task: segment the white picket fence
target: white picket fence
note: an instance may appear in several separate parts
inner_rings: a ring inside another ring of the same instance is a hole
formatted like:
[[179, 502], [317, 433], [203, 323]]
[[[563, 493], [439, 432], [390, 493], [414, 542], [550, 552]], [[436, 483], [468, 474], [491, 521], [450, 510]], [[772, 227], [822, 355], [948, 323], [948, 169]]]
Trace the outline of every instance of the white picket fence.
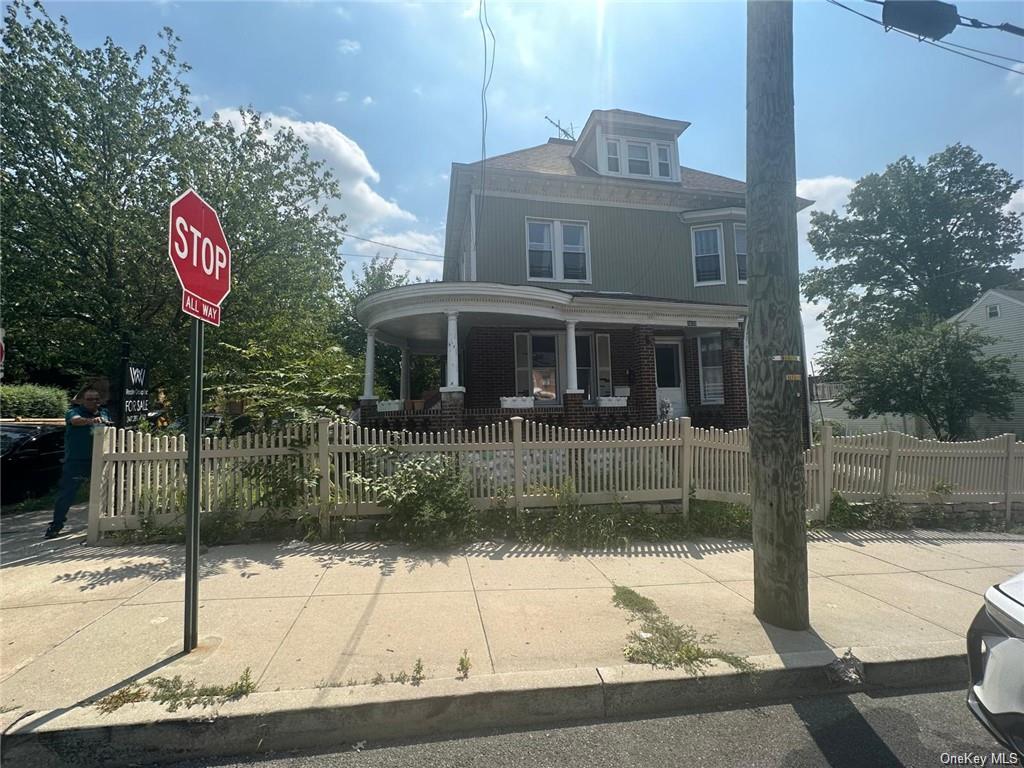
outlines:
[[[517, 418], [477, 429], [427, 433], [401, 433], [329, 422], [290, 427], [271, 434], [247, 434], [234, 439], [205, 439], [201, 450], [200, 503], [203, 510], [230, 508], [253, 520], [264, 514], [278, 478], [306, 478], [294, 508], [322, 516], [370, 516], [386, 512], [367, 489], [351, 480], [351, 474], [369, 468], [368, 452], [384, 445], [403, 453], [439, 453], [454, 457], [467, 481], [472, 501], [484, 509], [504, 494], [518, 507], [545, 507], [557, 503], [552, 491], [571, 479], [583, 503], [677, 501], [687, 510], [691, 486], [697, 499], [750, 503], [748, 430], [693, 429], [687, 417], [642, 428], [589, 430], [555, 427]], [[940, 489], [950, 501], [1004, 502], [1008, 517], [1014, 500], [1024, 500], [1024, 451], [1012, 434], [975, 442], [947, 443], [921, 440], [894, 432], [835, 439], [825, 424], [821, 443], [805, 451], [806, 507], [811, 518], [827, 519], [833, 489], [854, 502], [890, 495], [906, 501], [929, 500]], [[185, 436], [163, 437], [110, 428], [97, 432], [94, 445], [89, 514], [89, 541], [96, 542], [107, 532], [141, 527], [144, 520], [159, 526], [181, 521], [185, 510]]]

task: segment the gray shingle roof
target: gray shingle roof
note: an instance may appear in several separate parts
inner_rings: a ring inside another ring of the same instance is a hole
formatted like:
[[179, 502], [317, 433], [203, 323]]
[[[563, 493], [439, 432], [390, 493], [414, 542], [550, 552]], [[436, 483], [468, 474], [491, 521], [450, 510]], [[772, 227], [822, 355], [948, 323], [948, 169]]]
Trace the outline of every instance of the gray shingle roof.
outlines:
[[993, 289], [993, 290], [1008, 297], [1024, 303], [1024, 289], [1008, 288], [1001, 287]]
[[[551, 138], [545, 144], [496, 156], [487, 159], [487, 168], [567, 176], [598, 178], [599, 175], [582, 163], [569, 157], [575, 143], [571, 140]], [[729, 194], [744, 194], [746, 187], [745, 182], [683, 166], [681, 176], [681, 185], [688, 190], [698, 190]], [[473, 168], [479, 166], [479, 161], [468, 165]]]

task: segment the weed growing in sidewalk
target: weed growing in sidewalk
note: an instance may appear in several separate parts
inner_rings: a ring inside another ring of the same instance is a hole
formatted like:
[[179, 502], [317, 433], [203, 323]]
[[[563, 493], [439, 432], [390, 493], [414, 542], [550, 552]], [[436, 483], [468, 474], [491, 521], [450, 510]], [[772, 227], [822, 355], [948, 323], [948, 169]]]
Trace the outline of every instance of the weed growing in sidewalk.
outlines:
[[126, 704], [147, 701], [152, 701], [165, 705], [169, 712], [175, 712], [183, 706], [189, 708], [196, 706], [206, 707], [247, 696], [256, 690], [256, 685], [251, 676], [251, 670], [247, 667], [238, 680], [228, 685], [200, 685], [194, 680], [183, 680], [180, 675], [171, 678], [155, 677], [139, 683], [133, 683], [97, 701], [98, 709], [105, 714], [112, 713]]
[[457, 667], [458, 678], [464, 680], [468, 678], [472, 664], [468, 655], [468, 650], [464, 649], [463, 653], [460, 658]]
[[412, 685], [417, 686], [425, 679], [424, 666], [421, 658], [418, 658], [414, 666], [410, 680]]
[[744, 657], [705, 646], [714, 642], [714, 635], [707, 634], [699, 636], [692, 627], [676, 623], [663, 614], [654, 601], [626, 587], [615, 586], [612, 601], [615, 606], [627, 611], [630, 615], [629, 623], [639, 623], [639, 628], [630, 632], [623, 650], [625, 659], [631, 663], [650, 664], [655, 667], [669, 669], [680, 667], [691, 674], [702, 673], [716, 660], [721, 660], [740, 672], [754, 672], [758, 668]]

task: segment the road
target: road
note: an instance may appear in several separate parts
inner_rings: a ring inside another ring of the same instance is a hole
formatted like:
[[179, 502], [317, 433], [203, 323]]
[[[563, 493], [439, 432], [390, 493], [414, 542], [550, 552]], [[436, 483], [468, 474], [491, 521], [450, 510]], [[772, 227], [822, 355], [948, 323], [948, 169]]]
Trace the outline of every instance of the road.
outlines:
[[[820, 697], [791, 703], [745, 709], [615, 722], [594, 723], [561, 728], [490, 734], [424, 743], [387, 745], [365, 744], [328, 754], [292, 754], [240, 760], [192, 761], [175, 764], [174, 768], [257, 766], [261, 768], [369, 768], [485, 766], [489, 768], [621, 768], [628, 766], [682, 766], [819, 768], [886, 768], [900, 765], [918, 767], [964, 764], [993, 765], [992, 753], [1002, 754], [1002, 765], [1021, 764], [1013, 755], [1006, 754], [966, 709], [962, 690], [871, 697], [865, 694]], [[956, 762], [966, 756], [987, 758], [985, 763]]]

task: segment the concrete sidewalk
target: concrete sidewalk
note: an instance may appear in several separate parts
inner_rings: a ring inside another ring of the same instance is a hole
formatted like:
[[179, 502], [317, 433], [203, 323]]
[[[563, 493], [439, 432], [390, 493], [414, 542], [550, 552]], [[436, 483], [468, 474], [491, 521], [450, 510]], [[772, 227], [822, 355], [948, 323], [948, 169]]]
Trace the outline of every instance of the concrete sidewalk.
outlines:
[[[715, 636], [721, 650], [752, 656], [843, 653], [847, 648], [876, 658], [962, 655], [964, 636], [988, 586], [1024, 569], [1024, 536], [940, 531], [811, 533], [809, 551], [812, 632], [792, 632], [764, 625], [753, 616], [752, 548], [750, 542], [712, 539], [575, 553], [539, 546], [484, 542], [442, 553], [364, 542], [341, 545], [290, 543], [211, 547], [201, 556], [200, 648], [182, 657], [183, 546], [86, 547], [82, 510], [74, 511], [71, 535], [45, 543], [40, 537], [46, 521], [38, 514], [4, 519], [0, 656], [0, 710], [7, 725], [32, 710], [73, 708], [147, 675], [180, 676], [203, 683], [231, 683], [249, 667], [260, 692], [320, 692], [412, 670], [419, 658], [427, 680], [454, 680], [460, 656], [468, 653], [474, 689], [492, 675], [598, 669], [624, 665], [622, 647], [629, 630], [625, 613], [611, 604], [613, 583], [628, 586], [653, 599], [670, 618]], [[375, 688], [378, 697], [406, 686], [388, 684]]]

